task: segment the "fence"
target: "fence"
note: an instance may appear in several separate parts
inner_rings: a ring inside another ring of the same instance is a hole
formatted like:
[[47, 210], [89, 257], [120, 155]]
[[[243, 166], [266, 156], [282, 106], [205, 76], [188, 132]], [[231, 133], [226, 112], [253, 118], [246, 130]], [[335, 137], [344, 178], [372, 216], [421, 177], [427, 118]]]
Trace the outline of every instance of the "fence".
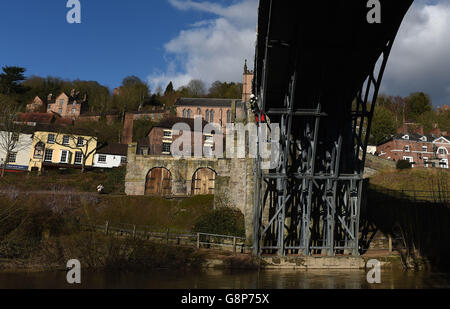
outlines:
[[[233, 236], [202, 233], [190, 234], [171, 233], [169, 229], [164, 232], [157, 232], [151, 231], [151, 228], [146, 226], [139, 226], [127, 224], [119, 224], [122, 226], [111, 226], [108, 221], [103, 225], [80, 224], [81, 227], [88, 231], [99, 232], [109, 235], [120, 237], [130, 237], [136, 239], [141, 239], [155, 241], [162, 243], [182, 246], [194, 246], [198, 248], [219, 249], [227, 249], [235, 252], [245, 253], [245, 238]], [[144, 227], [144, 229], [139, 229], [139, 227]]]

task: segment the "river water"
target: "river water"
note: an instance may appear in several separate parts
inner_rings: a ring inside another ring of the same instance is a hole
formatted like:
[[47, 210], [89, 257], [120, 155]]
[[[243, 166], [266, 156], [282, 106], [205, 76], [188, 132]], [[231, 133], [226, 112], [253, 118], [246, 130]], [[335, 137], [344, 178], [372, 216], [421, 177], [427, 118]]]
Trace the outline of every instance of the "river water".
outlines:
[[0, 289], [70, 289], [74, 288], [91, 289], [116, 289], [120, 288], [145, 289], [411, 289], [434, 288], [450, 288], [450, 274], [426, 272], [399, 271], [384, 271], [381, 275], [382, 284], [368, 284], [366, 272], [359, 270], [331, 270], [285, 271], [275, 270], [258, 272], [254, 271], [236, 271], [207, 270], [195, 272], [178, 272], [160, 271], [148, 273], [102, 272], [82, 272], [82, 283], [76, 287], [69, 285], [66, 281], [66, 272], [20, 273], [0, 273]]

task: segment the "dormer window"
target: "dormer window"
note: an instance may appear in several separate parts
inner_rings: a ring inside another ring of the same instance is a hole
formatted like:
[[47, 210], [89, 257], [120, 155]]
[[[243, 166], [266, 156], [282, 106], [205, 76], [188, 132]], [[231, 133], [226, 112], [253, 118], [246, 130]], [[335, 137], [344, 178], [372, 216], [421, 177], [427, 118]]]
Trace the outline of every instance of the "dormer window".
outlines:
[[404, 135], [402, 138], [406, 140], [409, 140], [410, 139], [409, 135]]
[[422, 141], [427, 142], [427, 138], [428, 137], [424, 136], [419, 139]]

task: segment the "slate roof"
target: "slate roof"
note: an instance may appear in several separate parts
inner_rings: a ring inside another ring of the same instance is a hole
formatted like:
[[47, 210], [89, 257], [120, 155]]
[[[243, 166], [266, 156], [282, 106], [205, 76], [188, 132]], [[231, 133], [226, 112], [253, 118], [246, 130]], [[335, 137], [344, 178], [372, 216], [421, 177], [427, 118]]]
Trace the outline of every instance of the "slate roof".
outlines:
[[236, 101], [236, 103], [241, 103], [241, 100], [226, 99], [204, 98], [179, 98], [175, 104], [175, 106], [193, 106], [214, 107], [231, 107], [232, 105], [232, 101]]
[[97, 151], [98, 154], [113, 155], [123, 156], [127, 156], [128, 149], [128, 145], [126, 144], [110, 143], [105, 146], [101, 148]]

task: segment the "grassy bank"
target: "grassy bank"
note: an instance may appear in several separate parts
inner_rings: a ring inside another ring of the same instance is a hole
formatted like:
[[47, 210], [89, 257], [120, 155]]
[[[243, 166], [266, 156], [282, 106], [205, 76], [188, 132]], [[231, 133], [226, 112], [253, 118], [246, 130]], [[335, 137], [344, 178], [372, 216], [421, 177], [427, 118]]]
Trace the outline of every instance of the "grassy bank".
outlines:
[[370, 178], [370, 183], [374, 188], [376, 187], [389, 190], [408, 191], [432, 191], [436, 192], [443, 191], [450, 191], [450, 171], [446, 169], [436, 169], [414, 168], [413, 169], [401, 170], [386, 170], [382, 171]]
[[124, 194], [124, 183], [126, 168], [119, 168], [117, 169], [95, 169], [82, 174], [80, 170], [74, 170], [70, 169], [64, 170], [51, 170], [43, 171], [41, 175], [26, 173], [7, 173], [4, 178], [0, 178], [0, 190], [38, 191], [64, 191], [87, 192], [96, 192], [96, 188], [100, 183], [104, 185], [106, 193], [115, 194]]
[[[193, 248], [167, 245], [144, 240], [106, 236], [101, 233], [87, 232], [80, 223], [95, 225], [104, 224], [107, 220], [112, 226], [137, 225], [140, 230], [144, 229], [155, 232], [169, 230], [173, 233], [194, 233], [196, 229], [208, 227], [205, 223], [212, 218], [218, 222], [218, 228], [224, 229], [226, 224], [230, 235], [243, 228], [243, 215], [238, 216], [234, 211], [215, 210], [213, 206], [214, 200], [213, 196], [198, 196], [182, 200], [170, 200], [154, 197], [143, 197], [80, 195], [75, 193], [64, 195], [20, 194], [14, 195], [7, 194], [0, 197], [0, 269], [22, 269], [41, 270], [59, 268], [65, 268], [65, 263], [71, 259], [79, 259], [86, 268], [116, 268], [124, 270], [142, 270], [156, 268], [189, 268], [201, 266], [207, 254]], [[217, 229], [205, 232], [216, 233]], [[221, 221], [216, 218], [223, 217], [226, 219]], [[229, 225], [237, 230], [230, 230]]]

